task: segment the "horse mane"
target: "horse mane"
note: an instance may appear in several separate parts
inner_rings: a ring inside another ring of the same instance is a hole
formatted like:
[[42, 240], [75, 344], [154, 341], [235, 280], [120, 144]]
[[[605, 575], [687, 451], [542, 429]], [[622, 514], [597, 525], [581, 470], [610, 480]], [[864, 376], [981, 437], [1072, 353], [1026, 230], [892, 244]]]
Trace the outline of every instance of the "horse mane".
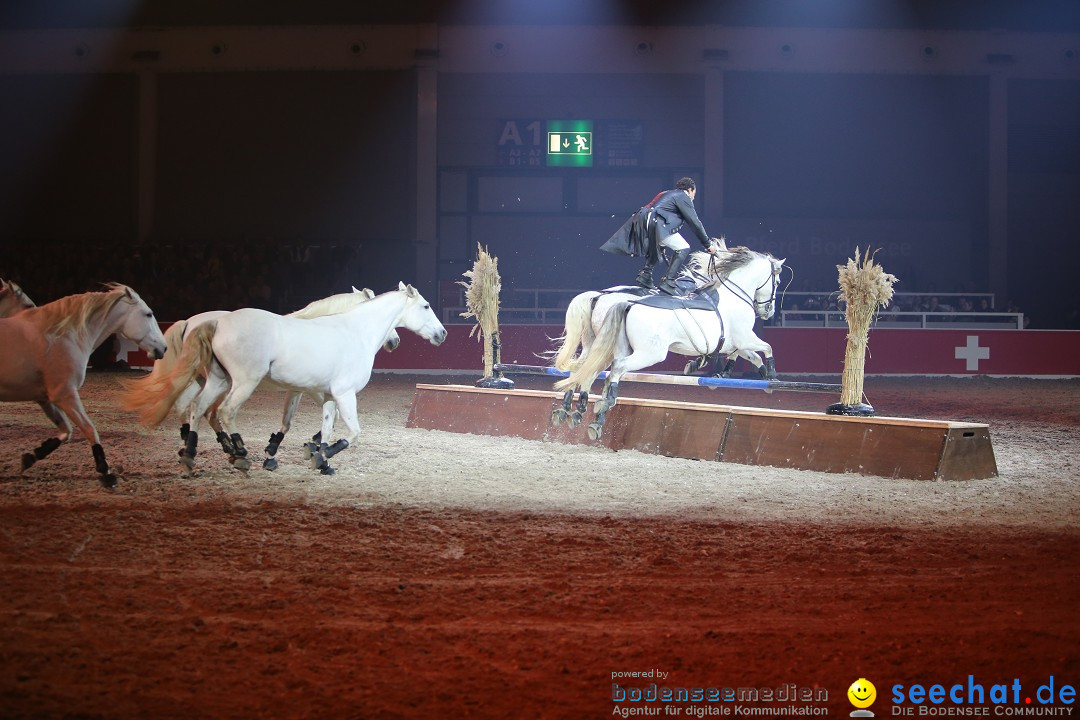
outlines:
[[708, 252], [702, 251], [692, 253], [687, 265], [693, 275], [704, 280], [706, 287], [713, 286], [723, 281], [734, 271], [747, 265], [757, 258], [762, 257], [775, 260], [771, 254], [766, 252], [756, 252], [744, 246], [735, 246], [722, 251], [715, 257]]
[[91, 319], [107, 313], [122, 299], [129, 293], [138, 301], [138, 295], [127, 286], [117, 283], [105, 283], [106, 291], [89, 292], [67, 296], [35, 308], [30, 308], [25, 312], [32, 312], [42, 319], [42, 331], [46, 333], [60, 334], [66, 332], [79, 332], [84, 331]]
[[358, 292], [341, 293], [313, 301], [301, 309], [288, 314], [287, 316], [300, 319], [309, 319], [317, 317], [340, 314], [354, 308], [358, 305], [373, 298], [374, 294], [368, 288]]

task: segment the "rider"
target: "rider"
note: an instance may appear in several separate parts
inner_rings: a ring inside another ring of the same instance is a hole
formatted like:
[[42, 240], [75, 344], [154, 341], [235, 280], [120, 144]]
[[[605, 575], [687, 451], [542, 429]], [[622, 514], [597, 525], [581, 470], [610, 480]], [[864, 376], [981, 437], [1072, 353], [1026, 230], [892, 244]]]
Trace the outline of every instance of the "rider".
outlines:
[[[680, 232], [687, 225], [698, 238], [706, 250], [715, 254], [724, 248], [721, 242], [711, 239], [701, 223], [693, 204], [696, 193], [696, 183], [691, 177], [682, 177], [676, 183], [674, 189], [659, 193], [608, 241], [602, 249], [629, 254], [639, 254], [628, 250], [627, 245], [632, 247], [635, 233], [645, 234], [648, 246], [644, 253], [647, 262], [637, 276], [637, 283], [643, 287], [654, 288], [652, 272], [658, 258], [659, 246], [672, 250], [674, 254], [660, 285], [660, 290], [669, 294], [679, 294], [675, 281], [686, 263], [690, 252], [690, 245]], [[645, 223], [646, 227], [642, 228], [640, 223]]]

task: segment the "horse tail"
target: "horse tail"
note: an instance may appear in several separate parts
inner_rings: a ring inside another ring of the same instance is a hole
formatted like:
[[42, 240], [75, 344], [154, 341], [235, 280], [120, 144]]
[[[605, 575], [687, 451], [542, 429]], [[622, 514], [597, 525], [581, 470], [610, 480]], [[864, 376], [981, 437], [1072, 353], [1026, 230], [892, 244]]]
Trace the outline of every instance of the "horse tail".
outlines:
[[199, 325], [184, 338], [181, 351], [172, 368], [163, 378], [161, 391], [153, 401], [138, 409], [140, 420], [145, 426], [156, 427], [165, 419], [187, 387], [194, 381], [197, 375], [205, 375], [213, 358], [212, 342], [216, 330], [217, 322], [213, 320]]
[[582, 359], [580, 351], [590, 347], [594, 339], [591, 318], [595, 302], [601, 293], [597, 291], [587, 291], [574, 297], [567, 307], [564, 325], [564, 335], [555, 339], [562, 342], [552, 358], [552, 366], [559, 370], [566, 371], [574, 369]]
[[601, 373], [610, 366], [614, 358], [616, 345], [625, 332], [625, 318], [631, 303], [624, 300], [613, 305], [606, 314], [600, 330], [596, 335], [589, 352], [568, 377], [559, 381], [554, 385], [555, 389], [561, 391], [575, 387], [587, 390]]
[[166, 342], [166, 351], [162, 358], [155, 361], [149, 373], [135, 380], [120, 380], [123, 390], [119, 396], [119, 402], [125, 409], [142, 413], [144, 409], [153, 405], [170, 386], [170, 376], [180, 356], [187, 320], [181, 320], [170, 325], [164, 334]]

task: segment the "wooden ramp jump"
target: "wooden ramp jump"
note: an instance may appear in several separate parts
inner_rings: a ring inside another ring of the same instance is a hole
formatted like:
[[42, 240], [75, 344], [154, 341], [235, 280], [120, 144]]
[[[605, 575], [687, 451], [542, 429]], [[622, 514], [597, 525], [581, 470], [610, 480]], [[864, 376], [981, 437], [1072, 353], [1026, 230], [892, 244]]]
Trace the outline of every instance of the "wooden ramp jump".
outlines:
[[673, 457], [918, 480], [972, 480], [998, 476], [987, 424], [881, 417], [853, 417], [827, 414], [624, 397], [609, 411], [601, 440], [589, 441], [584, 425], [572, 429], [550, 425], [550, 412], [563, 397], [555, 391], [482, 389], [468, 386], [417, 384], [407, 427], [567, 443], [601, 445], [613, 450], [630, 449]]

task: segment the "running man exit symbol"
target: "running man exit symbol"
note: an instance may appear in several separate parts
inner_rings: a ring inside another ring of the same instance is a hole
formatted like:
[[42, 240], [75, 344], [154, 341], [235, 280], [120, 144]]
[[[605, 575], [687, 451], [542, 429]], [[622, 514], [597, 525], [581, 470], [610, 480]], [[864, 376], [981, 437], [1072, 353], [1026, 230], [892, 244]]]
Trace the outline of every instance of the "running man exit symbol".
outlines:
[[587, 155], [591, 154], [592, 132], [572, 133], [548, 132], [549, 143], [548, 152], [554, 154], [570, 154]]
[[966, 360], [966, 371], [978, 371], [978, 365], [980, 360], [990, 359], [990, 351], [989, 347], [981, 347], [978, 343], [978, 336], [966, 336], [966, 346], [957, 346], [955, 349], [955, 358]]

